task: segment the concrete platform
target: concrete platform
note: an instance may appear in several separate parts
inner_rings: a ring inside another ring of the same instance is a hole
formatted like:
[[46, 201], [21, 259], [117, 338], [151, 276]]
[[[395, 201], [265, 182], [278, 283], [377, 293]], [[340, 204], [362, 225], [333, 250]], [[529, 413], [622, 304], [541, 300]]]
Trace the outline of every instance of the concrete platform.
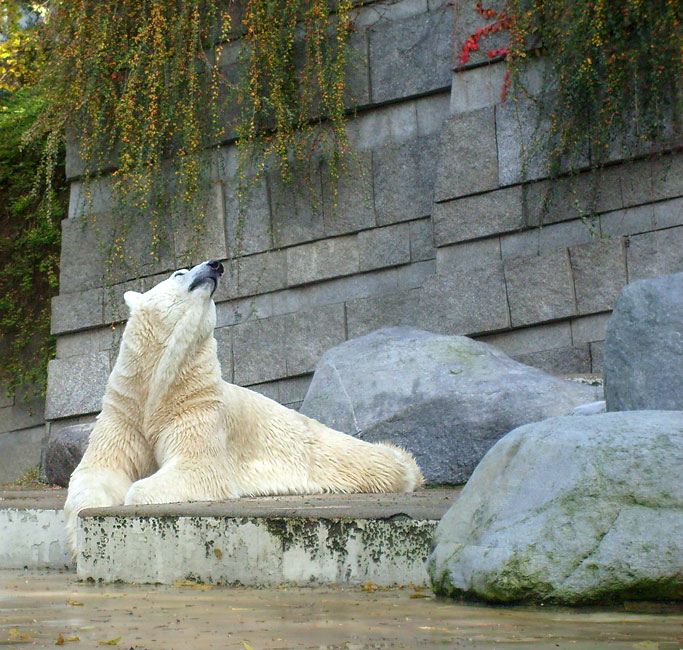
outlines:
[[364, 584], [369, 581], [377, 585], [427, 585], [424, 563], [430, 551], [433, 532], [439, 520], [457, 497], [459, 490], [425, 490], [409, 494], [328, 495], [248, 498], [220, 502], [118, 507], [86, 510], [80, 514], [77, 567], [79, 578], [107, 582], [115, 581], [170, 584], [185, 579], [215, 584], [261, 586], [281, 585]]
[[42, 488], [5, 488], [0, 491], [0, 568], [6, 569], [17, 568], [72, 568], [73, 564], [65, 542], [65, 525], [63, 507], [67, 490]]

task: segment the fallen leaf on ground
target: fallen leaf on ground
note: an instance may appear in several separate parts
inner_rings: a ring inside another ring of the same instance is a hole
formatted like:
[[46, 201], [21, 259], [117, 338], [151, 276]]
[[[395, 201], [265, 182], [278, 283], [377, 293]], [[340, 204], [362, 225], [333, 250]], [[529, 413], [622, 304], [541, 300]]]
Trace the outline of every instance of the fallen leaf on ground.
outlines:
[[213, 550], [214, 554], [218, 559], [222, 559], [223, 553], [220, 548], [214, 548]]
[[248, 642], [244, 641], [242, 642], [245, 649], [246, 650], [254, 650], [253, 646], [251, 646]]
[[68, 604], [72, 606], [83, 606], [84, 604], [83, 602], [79, 602], [74, 600], [67, 600]]
[[65, 637], [60, 633], [58, 639], [55, 644], [56, 645], [63, 645], [68, 642], [77, 642], [81, 640], [78, 636], [66, 637]]
[[119, 641], [120, 641], [122, 637], [120, 635], [119, 637], [105, 641], [101, 640], [98, 641], [98, 645], [111, 645], [109, 646], [117, 645]]
[[188, 579], [183, 580], [179, 580], [174, 583], [174, 586], [179, 587], [187, 587], [196, 589], [209, 590], [214, 587], [211, 585], [198, 583]]
[[429, 598], [430, 598], [430, 595], [421, 593], [411, 593], [409, 597], [410, 599]]

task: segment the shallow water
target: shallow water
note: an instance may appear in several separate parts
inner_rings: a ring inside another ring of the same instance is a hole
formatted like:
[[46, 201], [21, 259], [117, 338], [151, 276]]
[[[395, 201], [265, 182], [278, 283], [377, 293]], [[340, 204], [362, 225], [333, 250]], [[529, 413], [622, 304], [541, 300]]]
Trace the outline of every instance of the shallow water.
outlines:
[[53, 648], [60, 638], [74, 649], [113, 647], [152, 650], [211, 648], [237, 648], [244, 650], [320, 648], [346, 650], [417, 648], [497, 649], [648, 650], [680, 650], [683, 639], [683, 608], [674, 605], [634, 604], [614, 608], [568, 609], [537, 607], [494, 607], [459, 603], [434, 597], [428, 590], [417, 591], [410, 587], [386, 590], [332, 587], [259, 589], [210, 587], [189, 583], [167, 586], [79, 583], [72, 572], [0, 571], [0, 647]]

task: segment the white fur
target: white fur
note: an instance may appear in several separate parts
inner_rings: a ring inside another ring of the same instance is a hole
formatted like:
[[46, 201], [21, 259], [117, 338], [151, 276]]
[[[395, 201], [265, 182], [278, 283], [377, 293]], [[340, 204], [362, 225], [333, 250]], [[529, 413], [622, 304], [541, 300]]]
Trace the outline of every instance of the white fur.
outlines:
[[205, 285], [190, 292], [182, 277], [172, 276], [144, 294], [128, 292], [123, 296], [131, 312], [122, 340], [119, 356], [108, 382], [100, 415], [92, 432], [88, 448], [71, 478], [65, 507], [70, 547], [75, 551], [77, 514], [84, 508], [114, 505], [224, 499], [256, 495], [411, 491], [423, 484], [422, 474], [410, 453], [389, 444], [370, 444], [334, 430], [259, 394], [222, 381], [213, 335], [216, 308]]

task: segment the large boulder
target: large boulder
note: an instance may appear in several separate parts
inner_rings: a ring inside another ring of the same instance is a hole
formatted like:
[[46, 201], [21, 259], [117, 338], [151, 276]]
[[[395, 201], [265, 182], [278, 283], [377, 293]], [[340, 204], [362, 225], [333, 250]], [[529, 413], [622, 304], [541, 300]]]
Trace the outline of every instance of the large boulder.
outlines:
[[683, 411], [640, 411], [557, 418], [520, 427], [500, 440], [480, 463], [455, 504], [444, 516], [435, 533], [435, 547], [427, 565], [434, 590], [440, 594], [482, 599], [493, 602], [538, 601], [578, 604], [627, 599], [681, 599], [683, 595], [683, 484], [679, 478], [683, 463]]
[[43, 460], [44, 471], [48, 482], [65, 487], [68, 485], [71, 474], [80, 461], [87, 447], [90, 433], [93, 427], [92, 423], [68, 426], [50, 433]]
[[608, 323], [604, 360], [605, 394], [608, 411], [652, 409], [683, 410], [683, 272], [658, 278], [639, 281], [626, 286], [619, 295], [613, 312]]
[[330, 426], [368, 441], [387, 441], [401, 446], [414, 454], [429, 484], [460, 484], [467, 480], [477, 464], [492, 445], [512, 429], [523, 424], [569, 413], [574, 407], [601, 398], [601, 389], [557, 378], [513, 360], [493, 347], [462, 336], [443, 336], [408, 327], [380, 329], [366, 336], [348, 341], [327, 351], [320, 360], [300, 412]]

